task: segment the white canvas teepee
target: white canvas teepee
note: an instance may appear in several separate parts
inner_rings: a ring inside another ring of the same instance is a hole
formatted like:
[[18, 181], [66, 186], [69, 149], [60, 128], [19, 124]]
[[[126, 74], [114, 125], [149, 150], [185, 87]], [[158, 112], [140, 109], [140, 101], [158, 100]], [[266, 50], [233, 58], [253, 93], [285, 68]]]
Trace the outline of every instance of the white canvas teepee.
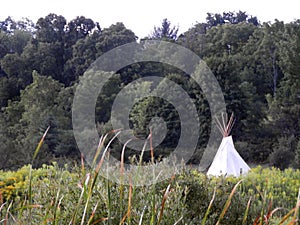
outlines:
[[223, 125], [221, 125], [221, 122], [217, 120], [218, 126], [220, 130], [223, 135], [223, 139], [220, 146], [208, 171], [206, 175], [221, 176], [219, 175], [227, 176], [231, 175], [235, 176], [239, 176], [248, 172], [250, 168], [242, 158], [236, 150], [233, 143], [232, 136], [229, 136], [231, 130], [234, 123], [233, 118], [233, 114], [232, 114], [226, 126], [224, 116], [222, 116], [222, 121]]

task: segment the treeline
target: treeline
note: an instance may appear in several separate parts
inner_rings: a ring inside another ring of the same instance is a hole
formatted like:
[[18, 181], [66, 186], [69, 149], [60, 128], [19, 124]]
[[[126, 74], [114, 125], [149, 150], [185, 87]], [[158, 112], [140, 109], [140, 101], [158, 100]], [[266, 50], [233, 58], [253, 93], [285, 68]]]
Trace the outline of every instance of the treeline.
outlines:
[[[283, 169], [289, 166], [300, 167], [300, 45], [300, 20], [289, 23], [278, 21], [271, 23], [260, 23], [256, 17], [249, 16], [244, 12], [207, 15], [206, 22], [197, 24], [179, 36], [177, 28], [166, 19], [147, 37], [141, 38], [169, 41], [183, 46], [193, 51], [205, 61], [216, 77], [223, 91], [228, 111], [235, 113], [236, 121], [233, 133], [237, 148], [246, 161], [257, 163], [268, 162]], [[0, 169], [15, 168], [30, 162], [34, 150], [43, 131], [50, 125], [51, 127], [38, 161], [41, 164], [53, 160], [65, 162], [69, 160], [78, 159], [79, 153], [73, 136], [71, 115], [73, 98], [79, 79], [92, 63], [105, 52], [124, 44], [138, 41], [138, 37], [122, 23], [116, 23], [107, 28], [101, 28], [100, 24], [82, 16], [68, 22], [63, 16], [50, 14], [34, 23], [29, 20], [15, 21], [9, 17], [0, 24]], [[211, 120], [208, 104], [200, 88], [187, 76], [177, 69], [160, 63], [143, 62], [131, 65], [118, 71], [118, 75], [111, 79], [100, 95], [96, 109], [96, 122], [100, 133], [110, 130], [110, 109], [116, 95], [125, 85], [138, 78], [149, 76], [164, 76], [182, 86], [194, 101], [199, 114], [201, 127], [199, 143], [191, 163], [198, 163], [208, 138]], [[148, 97], [134, 106], [130, 115], [131, 125], [139, 136], [146, 137], [149, 131], [147, 126], [153, 116], [163, 117], [169, 129], [167, 136], [156, 152], [157, 156], [169, 153], [176, 144], [180, 135], [180, 126], [178, 114], [172, 106], [161, 99]], [[121, 146], [116, 142], [112, 151], [118, 157]], [[145, 88], [151, 88], [151, 84], [145, 84]], [[134, 152], [127, 151], [128, 156]]]

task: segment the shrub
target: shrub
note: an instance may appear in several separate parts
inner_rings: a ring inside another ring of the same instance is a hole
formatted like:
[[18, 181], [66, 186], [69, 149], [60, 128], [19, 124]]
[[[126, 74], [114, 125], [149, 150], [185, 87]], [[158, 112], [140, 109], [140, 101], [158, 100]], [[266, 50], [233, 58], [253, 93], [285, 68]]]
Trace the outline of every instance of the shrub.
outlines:
[[294, 137], [289, 137], [291, 138], [280, 138], [279, 141], [278, 145], [271, 154], [269, 158], [270, 164], [281, 169], [283, 169], [288, 168], [288, 167], [291, 163], [294, 157], [294, 154], [292, 148], [292, 142], [294, 141]]

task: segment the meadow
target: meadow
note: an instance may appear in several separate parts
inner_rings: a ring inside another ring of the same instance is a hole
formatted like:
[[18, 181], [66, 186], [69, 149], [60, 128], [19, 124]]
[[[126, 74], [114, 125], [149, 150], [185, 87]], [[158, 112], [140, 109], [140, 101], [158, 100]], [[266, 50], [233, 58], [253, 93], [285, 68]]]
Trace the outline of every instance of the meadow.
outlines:
[[[105, 146], [105, 136], [101, 140], [92, 165], [86, 165], [83, 159], [81, 164], [67, 165], [61, 167], [54, 163], [50, 165], [44, 165], [40, 168], [33, 168], [32, 165], [43, 143], [43, 137], [35, 151], [31, 164], [14, 171], [0, 171], [0, 223], [5, 225], [14, 224], [84, 224], [88, 225], [97, 224], [133, 224], [167, 225], [174, 224], [232, 224], [299, 224], [300, 190], [300, 171], [293, 169], [280, 170], [275, 168], [265, 168], [258, 166], [254, 168], [246, 175], [238, 178], [232, 177], [208, 177], [197, 169], [184, 165], [179, 169], [174, 170], [174, 174], [170, 178], [160, 182], [153, 182], [149, 185], [134, 185], [136, 180], [149, 179], [145, 173], [144, 178], [131, 176], [132, 180], [129, 184], [117, 183], [105, 178], [101, 172], [105, 165], [105, 161], [109, 154], [108, 146]], [[114, 168], [120, 179], [124, 179], [131, 174], [130, 168], [125, 168], [122, 159], [120, 164]], [[142, 156], [133, 159], [132, 163], [139, 169], [147, 164], [152, 165], [159, 162], [153, 161], [148, 163], [141, 162]], [[159, 163], [168, 166], [168, 162], [166, 160]], [[157, 174], [152, 178], [157, 180]]]

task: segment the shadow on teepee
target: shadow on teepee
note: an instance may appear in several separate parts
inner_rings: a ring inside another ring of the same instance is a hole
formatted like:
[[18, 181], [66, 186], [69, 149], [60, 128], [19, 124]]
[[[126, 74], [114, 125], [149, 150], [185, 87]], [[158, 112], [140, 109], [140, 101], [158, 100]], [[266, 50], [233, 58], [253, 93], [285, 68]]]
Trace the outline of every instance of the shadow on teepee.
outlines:
[[219, 129], [223, 136], [222, 141], [214, 158], [212, 163], [207, 172], [207, 175], [212, 176], [235, 176], [237, 177], [248, 172], [250, 168], [235, 149], [232, 137], [230, 134], [235, 121], [232, 113], [228, 121], [227, 115], [222, 114], [222, 122], [216, 118], [216, 121]]

